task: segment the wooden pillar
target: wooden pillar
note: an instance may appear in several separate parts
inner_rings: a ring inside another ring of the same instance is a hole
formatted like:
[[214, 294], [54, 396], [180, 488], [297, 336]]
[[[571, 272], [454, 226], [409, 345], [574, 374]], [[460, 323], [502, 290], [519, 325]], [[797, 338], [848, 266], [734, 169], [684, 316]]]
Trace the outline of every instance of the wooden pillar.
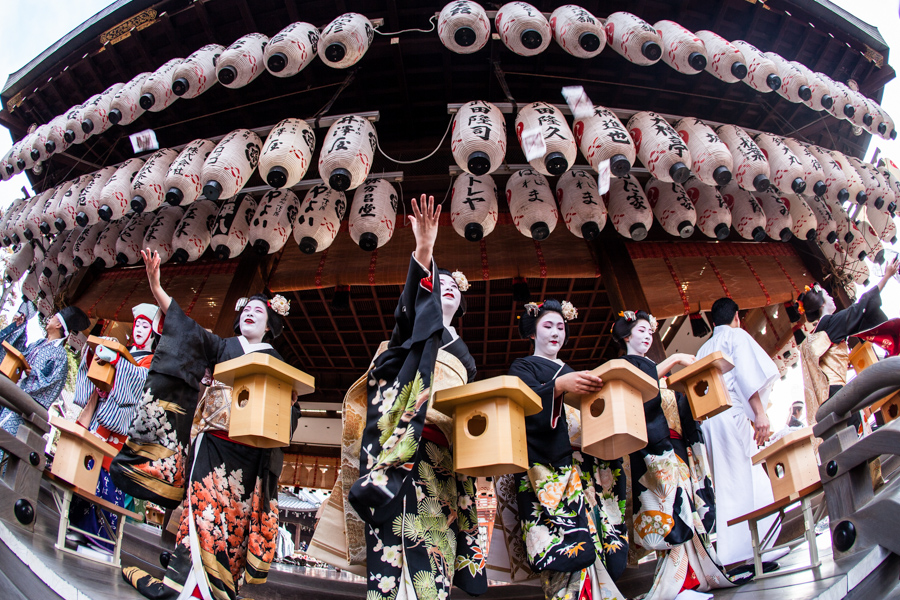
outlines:
[[[632, 310], [648, 310], [649, 304], [624, 240], [616, 234], [601, 236], [592, 243], [598, 259], [603, 283], [608, 293], [614, 317], [621, 311]], [[666, 357], [658, 332], [653, 334], [653, 343], [645, 356], [658, 363], [662, 362]]]

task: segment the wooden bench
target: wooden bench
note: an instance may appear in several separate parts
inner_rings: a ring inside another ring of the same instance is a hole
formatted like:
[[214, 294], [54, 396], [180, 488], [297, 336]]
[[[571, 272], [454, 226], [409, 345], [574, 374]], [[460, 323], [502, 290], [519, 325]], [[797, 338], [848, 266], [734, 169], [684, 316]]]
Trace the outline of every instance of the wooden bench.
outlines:
[[[140, 522], [144, 520], [142, 515], [135, 513], [86, 491], [78, 488], [54, 475], [48, 471], [44, 471], [44, 477], [53, 485], [52, 490], [54, 499], [60, 514], [60, 519], [56, 545], [57, 549], [94, 561], [120, 567], [120, 556], [125, 522], [124, 518], [129, 517]], [[69, 511], [73, 494], [91, 503], [101, 525], [110, 537], [110, 539], [82, 530], [71, 525], [69, 521]], [[115, 544], [111, 562], [94, 557], [87, 554], [81, 554], [65, 547], [66, 533], [70, 529], [96, 541]], [[114, 530], [101, 509], [105, 510], [118, 515], [118, 527]]]
[[[757, 579], [784, 575], [818, 567], [821, 563], [818, 552], [815, 529], [816, 524], [824, 512], [825, 506], [823, 502], [814, 513], [812, 499], [822, 491], [822, 482], [817, 482], [788, 496], [747, 514], [728, 521], [728, 527], [747, 521], [750, 529], [752, 544], [755, 575]], [[806, 533], [799, 540], [767, 548], [765, 552], [785, 548], [792, 548], [804, 541], [808, 542], [809, 549], [810, 565], [786, 570], [780, 570], [770, 573], [763, 573], [762, 564], [763, 547], [771, 540], [782, 523], [787, 508], [800, 500]], [[761, 545], [757, 525], [759, 521], [776, 513], [779, 514], [764, 536]]]

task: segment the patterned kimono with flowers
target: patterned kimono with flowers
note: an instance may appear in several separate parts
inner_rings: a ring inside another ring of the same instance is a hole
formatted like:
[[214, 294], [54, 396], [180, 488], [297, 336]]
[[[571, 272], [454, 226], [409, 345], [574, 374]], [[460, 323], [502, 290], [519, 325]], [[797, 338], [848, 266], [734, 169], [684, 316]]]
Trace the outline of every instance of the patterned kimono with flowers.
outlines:
[[[715, 524], [715, 500], [706, 451], [701, 431], [694, 420], [686, 397], [663, 388], [660, 395], [644, 404], [648, 443], [645, 448], [631, 454], [633, 505], [633, 534], [636, 545], [660, 552], [660, 557], [653, 585], [646, 600], [672, 600], [684, 589], [707, 590], [734, 586], [722, 569], [709, 538], [709, 532]], [[654, 379], [658, 377], [656, 363], [645, 357], [625, 354], [624, 359]]]
[[428, 599], [447, 600], [453, 584], [473, 596], [487, 592], [484, 555], [478, 541], [478, 521], [475, 503], [475, 478], [454, 474], [452, 454], [446, 432], [431, 421], [432, 382], [439, 348], [457, 357], [465, 371], [463, 383], [475, 376], [475, 363], [461, 338], [452, 339], [443, 326], [439, 278], [431, 278], [430, 272], [412, 258], [404, 289], [395, 312], [396, 323], [387, 349], [375, 358], [368, 380], [368, 406], [359, 459], [359, 477], [349, 490], [348, 500], [365, 523], [368, 600]]
[[627, 537], [624, 525], [625, 481], [620, 461], [603, 461], [573, 450], [562, 397], [555, 396], [555, 379], [573, 371], [572, 367], [538, 356], [530, 356], [513, 361], [508, 374], [519, 377], [541, 397], [543, 407], [541, 413], [525, 418], [530, 468], [527, 473], [514, 475], [517, 506], [528, 564], [532, 571], [540, 572], [545, 598], [602, 599], [624, 598], [613, 582], [624, 570], [627, 559]]
[[[135, 461], [132, 457], [144, 457], [138, 451], [127, 455], [128, 461], [119, 461], [128, 448], [165, 448], [174, 431], [179, 447], [188, 447], [190, 453], [172, 467], [184, 466], [174, 479], [187, 484], [181, 504], [183, 509], [175, 547], [162, 581], [135, 567], [124, 568], [123, 575], [143, 596], [156, 600], [188, 599], [197, 587], [205, 599], [236, 600], [242, 579], [250, 583], [264, 583], [275, 554], [278, 528], [277, 503], [277, 483], [283, 464], [283, 452], [279, 449], [260, 449], [235, 442], [227, 437], [227, 422], [224, 430], [216, 424], [197, 430], [195, 440], [189, 438], [198, 402], [199, 386], [207, 371], [212, 372], [216, 364], [253, 352], [262, 352], [280, 359], [280, 355], [267, 343], [251, 344], [241, 336], [224, 339], [208, 332], [184, 314], [176, 302], [172, 300], [144, 391], [144, 400], [139, 409], [138, 421], [156, 424], [155, 446], [133, 445], [131, 438], [113, 463], [114, 481], [147, 481], [130, 479], [128, 473], [153, 473], [154, 460]], [[162, 389], [173, 393], [182, 404], [159, 406], [172, 400], [156, 395], [154, 374], [164, 376]], [[220, 383], [211, 382], [203, 401], [212, 393], [214, 404], [221, 396]], [[173, 428], [162, 415], [187, 415], [187, 421]], [[180, 387], [174, 388], [172, 371], [181, 372]], [[292, 432], [299, 415], [295, 409], [292, 413]], [[139, 493], [148, 488], [132, 486]]]

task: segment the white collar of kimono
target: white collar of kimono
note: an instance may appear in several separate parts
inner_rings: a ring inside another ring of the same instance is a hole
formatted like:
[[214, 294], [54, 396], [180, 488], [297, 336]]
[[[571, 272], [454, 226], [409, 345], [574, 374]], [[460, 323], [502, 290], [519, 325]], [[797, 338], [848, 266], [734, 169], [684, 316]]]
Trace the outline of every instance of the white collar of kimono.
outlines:
[[719, 325], [714, 327], [713, 335], [717, 335], [727, 331], [733, 329], [730, 325]]
[[272, 346], [268, 343], [260, 342], [262, 343], [252, 344], [242, 335], [238, 336], [239, 341], [245, 354], [258, 351], [262, 351], [272, 349]]
[[59, 346], [63, 344], [66, 340], [66, 339], [67, 338], [64, 337], [53, 340], [49, 343], [55, 344], [53, 345]]

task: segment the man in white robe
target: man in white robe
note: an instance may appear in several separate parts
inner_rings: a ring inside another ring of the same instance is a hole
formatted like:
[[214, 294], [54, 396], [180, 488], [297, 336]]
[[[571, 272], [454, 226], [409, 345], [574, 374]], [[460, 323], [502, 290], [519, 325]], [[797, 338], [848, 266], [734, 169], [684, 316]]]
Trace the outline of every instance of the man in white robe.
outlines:
[[[745, 522], [732, 526], [727, 525], [728, 521], [763, 507], [774, 501], [771, 485], [762, 464], [753, 465], [751, 458], [759, 451], [759, 447], [770, 435], [770, 424], [765, 411], [771, 389], [780, 374], [777, 367], [768, 355], [750, 335], [740, 327], [737, 304], [729, 298], [721, 298], [712, 305], [711, 317], [715, 327], [712, 337], [696, 352], [697, 360], [719, 350], [736, 367], [722, 376], [731, 397], [732, 408], [704, 421], [702, 426], [711, 463], [716, 500], [717, 555], [724, 566], [752, 559], [752, 545], [749, 524]], [[760, 542], [774, 520], [773, 516], [759, 522]], [[767, 546], [771, 547], [778, 532]]]

